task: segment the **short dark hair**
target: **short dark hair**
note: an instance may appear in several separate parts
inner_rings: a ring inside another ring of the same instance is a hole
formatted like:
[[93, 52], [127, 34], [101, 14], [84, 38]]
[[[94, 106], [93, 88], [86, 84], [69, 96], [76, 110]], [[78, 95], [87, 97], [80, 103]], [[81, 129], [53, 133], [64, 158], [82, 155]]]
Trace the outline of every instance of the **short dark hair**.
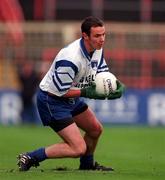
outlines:
[[89, 37], [90, 35], [91, 26], [92, 27], [96, 27], [100, 26], [100, 27], [104, 26], [104, 24], [102, 20], [98, 18], [91, 16], [87, 17], [83, 20], [83, 21], [81, 25], [81, 30], [82, 34], [84, 31]]

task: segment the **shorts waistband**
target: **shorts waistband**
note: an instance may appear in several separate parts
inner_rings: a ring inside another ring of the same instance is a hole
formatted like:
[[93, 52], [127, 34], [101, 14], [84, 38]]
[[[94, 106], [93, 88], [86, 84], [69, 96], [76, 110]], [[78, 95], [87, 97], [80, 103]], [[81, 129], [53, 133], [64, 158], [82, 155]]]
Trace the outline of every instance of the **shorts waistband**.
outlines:
[[53, 94], [53, 93], [47, 92], [48, 95], [54, 97], [60, 97]]
[[56, 95], [47, 91], [43, 91], [42, 89], [39, 89], [39, 91], [49, 96], [56, 98], [64, 98], [62, 97], [56, 96]]
[[69, 98], [65, 97], [57, 96], [54, 94], [47, 91], [44, 91], [40, 89], [41, 92], [53, 98], [58, 100], [59, 99], [63, 100], [67, 100], [67, 101], [72, 99], [72, 100], [76, 98]]

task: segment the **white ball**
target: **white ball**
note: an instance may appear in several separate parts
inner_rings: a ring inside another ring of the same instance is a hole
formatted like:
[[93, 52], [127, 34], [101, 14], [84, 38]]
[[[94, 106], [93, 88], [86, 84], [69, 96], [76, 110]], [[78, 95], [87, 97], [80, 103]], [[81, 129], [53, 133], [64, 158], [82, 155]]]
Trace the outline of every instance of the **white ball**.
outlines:
[[96, 87], [96, 92], [98, 92], [98, 93], [106, 95], [106, 96], [110, 94], [109, 93], [113, 92], [117, 89], [117, 85], [116, 81], [117, 79], [114, 74], [113, 74], [109, 72], [102, 72], [97, 74], [96, 75], [95, 79]]

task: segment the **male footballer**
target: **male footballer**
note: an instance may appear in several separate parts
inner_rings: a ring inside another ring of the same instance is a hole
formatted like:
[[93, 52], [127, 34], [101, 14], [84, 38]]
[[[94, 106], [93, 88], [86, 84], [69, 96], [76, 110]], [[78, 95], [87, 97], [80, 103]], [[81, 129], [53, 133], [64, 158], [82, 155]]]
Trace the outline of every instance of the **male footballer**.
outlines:
[[[105, 28], [102, 20], [91, 16], [84, 19], [81, 26], [82, 37], [73, 42], [59, 51], [50, 68], [40, 83], [40, 89], [37, 94], [37, 105], [41, 120], [44, 126], [48, 126], [54, 130], [61, 138], [64, 142], [53, 144], [47, 147], [40, 148], [31, 152], [22, 153], [18, 155], [18, 164], [20, 172], [29, 170], [32, 166], [37, 167], [39, 163], [47, 159], [66, 158], [75, 158], [80, 157], [80, 163], [79, 170], [92, 170], [113, 171], [113, 167], [106, 167], [101, 165], [94, 160], [94, 153], [100, 136], [103, 130], [101, 123], [98, 120], [95, 115], [81, 97], [93, 99], [113, 99], [120, 98], [124, 90], [124, 86], [121, 82], [117, 81], [117, 90], [107, 96], [97, 93], [95, 84], [93, 82], [97, 73], [109, 71], [108, 67], [103, 56], [103, 48], [105, 40]], [[85, 132], [84, 137], [81, 135], [80, 129]]]

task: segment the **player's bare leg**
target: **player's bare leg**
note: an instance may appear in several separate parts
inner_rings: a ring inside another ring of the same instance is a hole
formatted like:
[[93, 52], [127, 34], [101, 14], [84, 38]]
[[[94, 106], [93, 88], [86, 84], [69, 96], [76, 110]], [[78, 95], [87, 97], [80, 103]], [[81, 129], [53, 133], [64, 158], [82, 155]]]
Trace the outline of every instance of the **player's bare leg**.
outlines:
[[90, 108], [87, 109], [87, 110], [80, 114], [74, 117], [74, 119], [76, 123], [81, 129], [85, 131], [84, 139], [86, 143], [87, 148], [86, 152], [80, 159], [80, 165], [79, 169], [82, 170], [96, 170], [109, 171], [113, 171], [113, 168], [109, 167], [102, 166], [95, 162], [93, 158], [94, 152], [97, 145], [98, 140], [102, 132], [103, 128], [101, 124], [96, 117]]
[[[87, 170], [97, 170], [112, 171], [113, 169], [109, 167], [100, 166], [99, 164], [93, 161], [93, 155], [99, 138], [102, 132], [102, 126], [95, 116], [93, 112], [88, 108], [87, 110], [79, 115], [75, 116], [74, 119], [76, 123], [74, 123], [68, 126], [62, 130], [58, 132], [58, 134], [63, 140], [63, 142], [51, 145], [45, 148], [41, 148], [35, 151], [25, 154], [20, 154], [18, 158], [18, 162], [19, 168], [21, 171], [25, 171], [29, 170], [31, 166], [35, 166], [35, 167], [39, 166], [39, 162], [49, 158], [54, 158], [75, 157], [80, 157], [81, 155], [81, 160], [85, 161], [85, 163], [87, 159], [87, 166], [81, 166], [81, 163], [80, 165], [80, 169]], [[81, 129], [85, 131], [84, 139], [82, 136], [77, 126], [79, 126]]]
[[93, 154], [95, 150], [98, 140], [101, 134], [103, 129], [101, 123], [99, 122], [94, 114], [90, 108], [87, 109], [87, 110], [80, 114], [74, 117], [74, 121], [76, 122], [77, 126], [81, 128], [84, 132], [85, 131], [84, 139], [86, 143], [87, 147], [86, 155], [87, 154]]
[[48, 158], [55, 158], [72, 157], [78, 157], [82, 155], [86, 152], [86, 144], [79, 130], [79, 129], [75, 123], [72, 124], [62, 130], [58, 132], [58, 135], [65, 141], [60, 143], [59, 143], [49, 146], [45, 148], [45, 152]]
[[[52, 158], [71, 157], [78, 157], [82, 155], [90, 155], [94, 153], [98, 140], [101, 134], [103, 129], [101, 124], [97, 119], [92, 111], [88, 108], [86, 111], [74, 117], [74, 122], [75, 120], [76, 124], [74, 123], [71, 125], [58, 132], [59, 136], [64, 140], [64, 142], [52, 145], [46, 148], [45, 151], [48, 158]], [[78, 126], [83, 130], [85, 131], [84, 139], [83, 139], [77, 126]]]
[[79, 129], [75, 123], [73, 123], [70, 125], [58, 132], [59, 136], [63, 139], [63, 142], [51, 145], [45, 148], [40, 148], [34, 151], [26, 153], [22, 153], [18, 155], [18, 162], [19, 170], [22, 171], [28, 171], [32, 166], [36, 167], [39, 166], [39, 162], [40, 162], [46, 159], [53, 158], [75, 157], [79, 157], [85, 153], [86, 151], [86, 144], [79, 130]]

